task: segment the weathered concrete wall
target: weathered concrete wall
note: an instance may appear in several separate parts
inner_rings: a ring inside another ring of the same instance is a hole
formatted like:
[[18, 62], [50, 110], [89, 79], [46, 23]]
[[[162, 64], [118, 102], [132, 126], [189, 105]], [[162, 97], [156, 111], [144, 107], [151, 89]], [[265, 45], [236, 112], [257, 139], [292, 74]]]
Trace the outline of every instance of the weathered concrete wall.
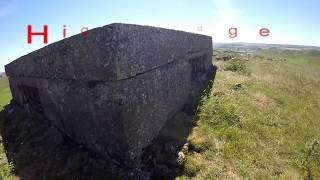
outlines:
[[[6, 66], [6, 71], [9, 76], [10, 86], [14, 99], [22, 104], [22, 94], [19, 89], [18, 85], [25, 85], [38, 88], [41, 101], [46, 117], [58, 128], [77, 141], [98, 152], [107, 156], [113, 156], [122, 159], [138, 159], [142, 151], [157, 135], [167, 120], [189, 103], [193, 103], [196, 97], [211, 79], [215, 69], [212, 64], [212, 46], [211, 37], [176, 31], [132, 25], [113, 24], [89, 32], [89, 39], [85, 40], [80, 36], [73, 37], [54, 44], [23, 57]], [[84, 40], [87, 44], [78, 43]]]
[[88, 36], [79, 35], [73, 36], [47, 46], [22, 57], [12, 62], [5, 67], [7, 73], [11, 76], [33, 77], [46, 78], [90, 80], [101, 80], [101, 81], [126, 79], [156, 68], [178, 59], [183, 59], [190, 54], [196, 53], [200, 51], [207, 51], [212, 49], [212, 44], [211, 37], [167, 29], [125, 24], [112, 24], [106, 26], [88, 31]]

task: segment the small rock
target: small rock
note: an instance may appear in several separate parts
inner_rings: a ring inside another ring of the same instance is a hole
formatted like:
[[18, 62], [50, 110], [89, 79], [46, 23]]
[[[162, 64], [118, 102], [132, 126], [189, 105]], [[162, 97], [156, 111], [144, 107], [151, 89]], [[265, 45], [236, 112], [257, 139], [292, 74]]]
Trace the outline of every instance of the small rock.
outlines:
[[178, 154], [178, 157], [177, 161], [179, 164], [183, 164], [185, 161], [185, 154], [184, 153], [180, 151]]
[[188, 152], [189, 148], [189, 143], [185, 143], [182, 148], [182, 152], [184, 152], [184, 153]]

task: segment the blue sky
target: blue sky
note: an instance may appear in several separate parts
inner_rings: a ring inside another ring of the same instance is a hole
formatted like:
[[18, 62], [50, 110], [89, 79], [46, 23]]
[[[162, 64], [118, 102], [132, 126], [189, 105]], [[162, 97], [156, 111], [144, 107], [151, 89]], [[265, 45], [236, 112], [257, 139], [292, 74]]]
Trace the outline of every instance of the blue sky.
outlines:
[[[214, 42], [247, 42], [270, 43], [289, 44], [312, 45], [320, 46], [320, 36], [318, 35], [320, 31], [320, 1], [316, 0], [292, 0], [288, 1], [272, 0], [267, 1], [249, 0], [145, 0], [125, 0], [127, 1], [115, 0], [101, 1], [95, 0], [86, 1], [78, 0], [27, 0], [0, 0], [0, 72], [4, 71], [4, 65], [21, 56], [45, 46], [42, 38], [35, 37], [31, 45], [27, 43], [27, 25], [31, 24], [34, 31], [42, 31], [44, 23], [49, 26], [49, 44], [61, 40], [62, 36], [63, 25], [67, 26], [67, 37], [79, 33], [82, 27], [87, 27], [90, 29], [115, 22], [149, 25], [182, 30], [204, 34], [212, 36]], [[238, 37], [234, 39], [229, 38], [228, 29], [231, 27], [238, 27]], [[259, 36], [259, 29], [264, 27], [269, 28], [271, 32], [270, 36], [263, 38]], [[202, 26], [203, 31], [198, 31], [198, 26]]]

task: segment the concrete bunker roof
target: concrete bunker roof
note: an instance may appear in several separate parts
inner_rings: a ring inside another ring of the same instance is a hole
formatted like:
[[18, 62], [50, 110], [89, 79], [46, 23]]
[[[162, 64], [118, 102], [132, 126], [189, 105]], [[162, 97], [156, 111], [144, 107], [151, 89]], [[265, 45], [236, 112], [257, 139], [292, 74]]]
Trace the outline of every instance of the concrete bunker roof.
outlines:
[[184, 59], [188, 56], [208, 49], [208, 43], [212, 44], [211, 36], [207, 36], [179, 31], [153, 27], [128, 24], [115, 23], [87, 31], [87, 37], [80, 34], [59, 41], [21, 57], [6, 65], [5, 69], [8, 76], [17, 77], [47, 78], [50, 79], [74, 79], [90, 81], [113, 81], [125, 79], [133, 77], [137, 75], [157, 68], [173, 61]]

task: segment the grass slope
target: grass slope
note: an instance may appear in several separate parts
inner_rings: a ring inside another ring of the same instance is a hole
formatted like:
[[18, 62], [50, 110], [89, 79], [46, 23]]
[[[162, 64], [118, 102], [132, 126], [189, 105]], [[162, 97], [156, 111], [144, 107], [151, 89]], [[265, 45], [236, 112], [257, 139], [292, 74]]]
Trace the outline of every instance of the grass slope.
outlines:
[[0, 110], [2, 110], [3, 106], [7, 104], [7, 102], [8, 104], [11, 98], [11, 94], [8, 82], [8, 79], [4, 77], [0, 77]]
[[320, 179], [320, 90], [320, 56], [307, 52], [297, 52], [273, 50], [259, 52], [247, 61], [242, 60], [241, 63], [247, 66], [251, 73], [243, 73], [240, 65], [239, 73], [235, 67], [232, 72], [223, 70], [229, 68], [232, 61], [226, 62], [219, 61], [217, 65], [219, 69], [210, 97], [203, 99], [197, 117], [197, 124], [189, 138], [190, 146], [186, 156], [184, 175], [178, 179], [241, 179], [245, 178], [254, 179]]

